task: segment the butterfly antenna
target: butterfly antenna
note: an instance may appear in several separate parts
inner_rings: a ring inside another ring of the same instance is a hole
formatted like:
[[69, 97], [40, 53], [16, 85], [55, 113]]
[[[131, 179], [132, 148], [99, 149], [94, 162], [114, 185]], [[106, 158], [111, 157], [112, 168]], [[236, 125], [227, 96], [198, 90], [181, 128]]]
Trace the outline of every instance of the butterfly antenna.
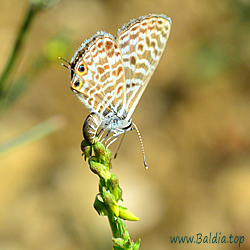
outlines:
[[148, 166], [146, 162], [145, 154], [142, 138], [138, 128], [137, 127], [133, 122], [133, 125], [138, 135], [141, 145], [143, 156], [143, 158], [145, 169], [148, 169]]
[[122, 143], [125, 136], [126, 131], [125, 133], [124, 131], [124, 133], [118, 147], [114, 157], [114, 159], [117, 157], [119, 149], [120, 149]]
[[61, 60], [62, 60], [70, 65], [71, 63], [67, 60], [61, 57], [58, 58]]
[[60, 60], [62, 60], [68, 64], [69, 65], [66, 65], [62, 63], [62, 66], [66, 67], [67, 69], [72, 70], [71, 67], [71, 63], [67, 60], [63, 58], [59, 57]]

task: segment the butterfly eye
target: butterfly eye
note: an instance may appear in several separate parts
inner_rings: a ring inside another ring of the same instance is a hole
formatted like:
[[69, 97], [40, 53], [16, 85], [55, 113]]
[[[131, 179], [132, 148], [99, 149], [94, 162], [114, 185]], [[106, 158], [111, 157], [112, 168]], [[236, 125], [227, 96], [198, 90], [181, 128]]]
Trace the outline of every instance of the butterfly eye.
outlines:
[[81, 64], [80, 64], [77, 70], [77, 73], [81, 76], [85, 75], [87, 72], [87, 66], [83, 63]]

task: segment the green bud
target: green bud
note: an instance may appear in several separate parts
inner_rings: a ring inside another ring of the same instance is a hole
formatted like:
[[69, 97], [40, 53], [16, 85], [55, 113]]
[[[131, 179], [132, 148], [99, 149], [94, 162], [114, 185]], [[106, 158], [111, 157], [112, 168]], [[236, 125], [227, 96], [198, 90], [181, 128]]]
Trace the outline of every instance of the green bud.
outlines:
[[109, 206], [112, 211], [114, 212], [115, 216], [117, 216], [118, 218], [119, 214], [119, 207], [116, 205], [111, 205]]
[[102, 216], [108, 216], [108, 212], [106, 206], [103, 202], [98, 199], [98, 195], [97, 195], [94, 203], [94, 207], [98, 214]]
[[91, 156], [89, 160], [89, 162], [92, 161], [98, 163], [99, 163], [99, 161], [97, 157], [93, 156]]
[[103, 191], [102, 197], [106, 205], [108, 205], [111, 210], [113, 211], [116, 216], [119, 216], [119, 207], [114, 195], [112, 194], [108, 191]]
[[116, 175], [115, 175], [111, 173], [110, 183], [113, 189], [114, 187], [119, 185], [119, 181]]
[[118, 186], [117, 189], [118, 193], [117, 197], [119, 197], [116, 199], [123, 201], [122, 195], [123, 193], [122, 189]]
[[85, 160], [91, 156], [92, 146], [87, 143], [86, 140], [83, 140], [81, 143], [81, 149], [83, 153], [85, 156]]
[[115, 197], [115, 198], [117, 201], [119, 197], [117, 196], [119, 195], [118, 191], [118, 187], [117, 186], [113, 188], [111, 192], [112, 192], [112, 193]]
[[140, 244], [140, 238], [135, 244], [129, 237], [127, 240], [123, 238], [112, 238], [114, 245], [113, 249], [122, 249], [126, 250], [124, 249], [131, 250], [139, 250]]
[[89, 159], [89, 163], [91, 171], [96, 174], [101, 178], [105, 179], [106, 180], [110, 179], [111, 176], [110, 173], [105, 166], [97, 161], [96, 157], [90, 157]]
[[[140, 239], [135, 243], [130, 239], [128, 229], [123, 221], [119, 218], [117, 218], [117, 222], [120, 234], [120, 238], [113, 238], [114, 245], [114, 249], [124, 249], [139, 250], [140, 243]], [[116, 247], [118, 248], [115, 248]]]
[[120, 206], [119, 207], [119, 217], [125, 220], [132, 221], [136, 221], [141, 220], [133, 214], [133, 213], [128, 210], [127, 209], [127, 208]]
[[94, 151], [96, 156], [104, 159], [105, 157], [105, 147], [101, 142], [97, 141], [94, 145]]
[[111, 193], [115, 196], [116, 200], [122, 200], [122, 191], [120, 187], [119, 186], [119, 181], [116, 175], [115, 175], [111, 173], [111, 177], [108, 183], [110, 185], [110, 189]]
[[109, 149], [106, 149], [105, 156], [103, 164], [106, 166], [110, 169], [112, 169], [112, 163], [111, 165], [112, 155]]

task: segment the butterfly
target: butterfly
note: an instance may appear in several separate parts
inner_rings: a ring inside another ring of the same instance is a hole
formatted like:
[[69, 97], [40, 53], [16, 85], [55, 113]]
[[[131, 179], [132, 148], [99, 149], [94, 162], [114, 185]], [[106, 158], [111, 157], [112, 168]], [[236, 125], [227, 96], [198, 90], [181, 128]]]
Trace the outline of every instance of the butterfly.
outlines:
[[[62, 65], [69, 69], [71, 73], [71, 88], [90, 111], [91, 113], [86, 119], [84, 123], [83, 130], [84, 138], [88, 143], [93, 144], [98, 129], [101, 128], [102, 133], [107, 132], [106, 139], [106, 143], [109, 142], [107, 147], [115, 141], [119, 135], [132, 130], [136, 130], [138, 134], [142, 148], [144, 164], [147, 169], [144, 149], [141, 136], [137, 127], [132, 121], [131, 117], [143, 93], [163, 54], [170, 33], [171, 25], [171, 19], [164, 15], [151, 14], [131, 20], [120, 29], [115, 37], [108, 33], [102, 31], [98, 32], [89, 39], [82, 43], [75, 53], [70, 62], [63, 59], [68, 65]], [[108, 139], [107, 136], [111, 133], [112, 134]]]

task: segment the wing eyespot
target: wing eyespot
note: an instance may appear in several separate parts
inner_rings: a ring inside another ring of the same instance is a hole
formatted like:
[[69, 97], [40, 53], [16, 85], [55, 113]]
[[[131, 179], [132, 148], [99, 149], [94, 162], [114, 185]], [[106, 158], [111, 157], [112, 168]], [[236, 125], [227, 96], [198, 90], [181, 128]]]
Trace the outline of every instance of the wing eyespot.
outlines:
[[81, 76], [85, 75], [87, 72], [87, 67], [85, 63], [81, 63], [78, 68], [77, 70], [77, 74]]
[[71, 87], [74, 91], [75, 90], [79, 91], [80, 90], [82, 86], [82, 82], [79, 80], [77, 80], [73, 82]]
[[74, 87], [76, 88], [80, 86], [80, 81], [78, 79], [75, 83], [74, 81]]

